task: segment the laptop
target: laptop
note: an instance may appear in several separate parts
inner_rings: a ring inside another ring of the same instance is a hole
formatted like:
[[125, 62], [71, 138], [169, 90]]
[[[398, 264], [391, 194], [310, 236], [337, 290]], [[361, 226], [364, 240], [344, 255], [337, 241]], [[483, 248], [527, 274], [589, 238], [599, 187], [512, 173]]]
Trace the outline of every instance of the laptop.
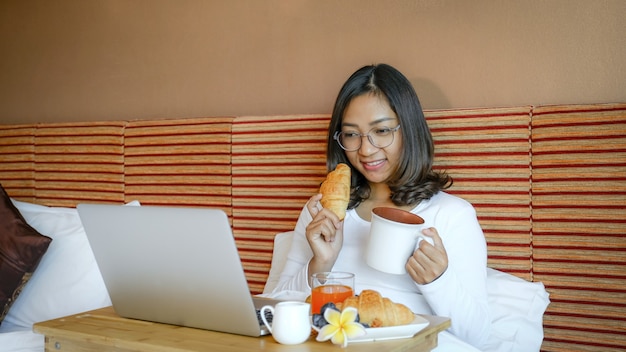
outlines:
[[275, 304], [276, 300], [251, 296], [227, 215], [222, 210], [195, 208], [155, 206], [131, 206], [92, 204], [79, 204], [77, 208], [116, 314], [123, 317], [250, 336], [260, 336], [270, 333], [257, 316], [262, 305]]

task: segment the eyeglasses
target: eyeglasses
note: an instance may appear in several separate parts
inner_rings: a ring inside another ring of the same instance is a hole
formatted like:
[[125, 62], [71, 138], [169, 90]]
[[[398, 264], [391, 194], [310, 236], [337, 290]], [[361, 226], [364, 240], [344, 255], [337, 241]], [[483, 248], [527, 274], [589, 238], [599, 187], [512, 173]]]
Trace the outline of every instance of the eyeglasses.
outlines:
[[362, 142], [362, 137], [367, 137], [370, 143], [377, 148], [385, 148], [392, 144], [394, 140], [394, 133], [401, 127], [399, 125], [393, 128], [385, 127], [373, 127], [367, 134], [363, 134], [353, 131], [339, 131], [335, 132], [333, 139], [337, 141], [340, 147], [346, 151], [356, 151], [361, 148]]

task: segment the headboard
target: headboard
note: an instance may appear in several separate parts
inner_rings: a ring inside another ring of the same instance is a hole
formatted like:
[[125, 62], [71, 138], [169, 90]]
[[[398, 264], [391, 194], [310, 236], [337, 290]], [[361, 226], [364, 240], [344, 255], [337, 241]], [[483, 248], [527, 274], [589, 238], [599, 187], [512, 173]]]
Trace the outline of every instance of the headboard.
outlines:
[[[489, 266], [532, 281], [542, 281], [550, 293], [552, 302], [544, 318], [547, 345], [568, 347], [569, 340], [580, 340], [583, 331], [590, 347], [604, 349], [626, 344], [623, 327], [626, 314], [626, 142], [626, 104], [608, 104], [441, 110], [425, 111], [436, 145], [436, 168], [447, 171], [455, 180], [450, 192], [473, 202], [488, 242]], [[211, 117], [176, 119], [18, 125], [0, 125], [0, 181], [10, 195], [19, 200], [53, 206], [73, 206], [81, 202], [122, 203], [138, 199], [143, 205], [165, 205], [219, 207], [229, 214], [251, 290], [255, 294], [262, 291], [270, 266], [274, 234], [292, 229], [305, 202], [316, 191], [326, 172], [325, 147], [329, 114], [310, 115]]]

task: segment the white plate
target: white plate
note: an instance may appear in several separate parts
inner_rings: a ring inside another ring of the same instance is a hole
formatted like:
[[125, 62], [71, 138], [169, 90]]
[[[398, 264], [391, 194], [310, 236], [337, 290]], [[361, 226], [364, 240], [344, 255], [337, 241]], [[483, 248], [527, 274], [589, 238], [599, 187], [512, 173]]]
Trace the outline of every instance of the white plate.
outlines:
[[407, 338], [410, 338], [425, 328], [429, 325], [429, 321], [419, 315], [415, 315], [415, 319], [411, 323], [404, 325], [388, 327], [370, 328], [366, 328], [366, 334], [360, 337], [347, 339], [350, 342], [366, 342], [387, 340]]

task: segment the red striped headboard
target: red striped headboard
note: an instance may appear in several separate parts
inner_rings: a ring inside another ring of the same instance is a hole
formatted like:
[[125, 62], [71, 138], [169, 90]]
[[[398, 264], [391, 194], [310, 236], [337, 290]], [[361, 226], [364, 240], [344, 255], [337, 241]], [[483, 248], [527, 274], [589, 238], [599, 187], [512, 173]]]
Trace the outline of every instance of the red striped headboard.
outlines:
[[10, 196], [29, 202], [35, 202], [35, 126], [31, 125], [0, 125], [0, 182]]
[[67, 206], [71, 207], [81, 202], [92, 202], [111, 203], [124, 202], [124, 122], [97, 122], [95, 123], [78, 123], [38, 125], [35, 131], [35, 198], [37, 203], [55, 206]]
[[73, 206], [82, 202], [118, 203], [136, 200], [147, 205], [208, 206], [221, 208], [231, 215], [231, 117], [212, 117], [187, 119], [44, 124], [17, 126], [0, 126], [1, 139], [0, 146], [4, 152], [0, 157], [0, 180], [9, 194], [21, 200], [52, 206]]
[[551, 304], [544, 318], [545, 330], [544, 349], [554, 351], [576, 350], [611, 351], [623, 350], [626, 345], [626, 104], [609, 104], [605, 105], [555, 106], [538, 107], [533, 110], [532, 125], [532, 152], [533, 264], [534, 280], [543, 282], [551, 294]]
[[488, 264], [494, 268], [509, 272], [526, 279], [531, 279], [532, 271], [531, 255], [530, 160], [530, 107], [427, 111], [426, 116], [435, 141], [435, 168], [446, 171], [453, 176], [454, 184], [449, 192], [464, 198], [471, 202], [474, 206], [487, 240], [489, 253]]
[[124, 134], [124, 161], [125, 201], [137, 200], [146, 205], [164, 205], [217, 207], [224, 210], [228, 215], [232, 215], [231, 202], [231, 168], [230, 164], [231, 144], [231, 117], [212, 117], [206, 118], [136, 121], [127, 122]]
[[234, 120], [232, 141], [233, 227], [251, 289], [256, 292], [262, 292], [270, 268], [273, 243], [273, 238], [276, 233], [292, 230], [301, 210], [308, 198], [317, 191], [326, 174], [325, 151], [326, 137], [329, 115], [295, 115], [289, 116], [238, 117]]

